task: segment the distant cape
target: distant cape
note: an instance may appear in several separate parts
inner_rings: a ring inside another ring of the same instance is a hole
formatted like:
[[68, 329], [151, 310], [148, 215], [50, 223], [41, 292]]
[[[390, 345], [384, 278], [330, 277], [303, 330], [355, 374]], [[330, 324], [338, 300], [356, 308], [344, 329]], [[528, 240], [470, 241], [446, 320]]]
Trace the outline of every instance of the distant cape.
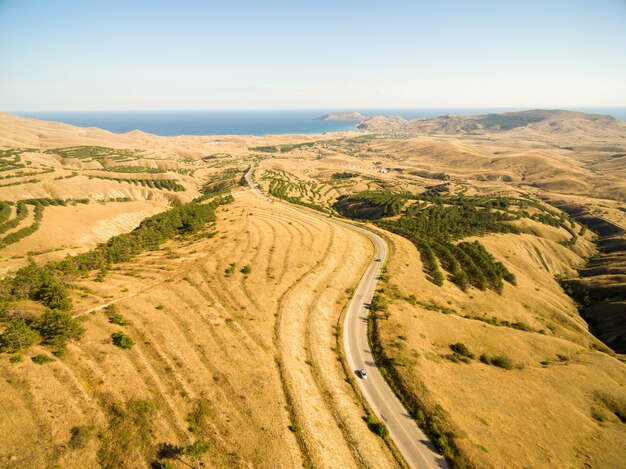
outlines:
[[333, 121], [354, 121], [358, 122], [362, 121], [368, 118], [357, 112], [335, 112], [337, 113], [332, 113], [321, 115], [323, 116], [318, 117], [318, 120]]

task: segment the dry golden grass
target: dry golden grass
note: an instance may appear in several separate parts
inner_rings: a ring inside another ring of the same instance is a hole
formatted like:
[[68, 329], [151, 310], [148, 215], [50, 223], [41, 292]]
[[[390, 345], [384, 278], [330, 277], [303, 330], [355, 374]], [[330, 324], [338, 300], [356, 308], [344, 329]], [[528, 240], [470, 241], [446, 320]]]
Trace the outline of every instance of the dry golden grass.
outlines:
[[[154, 458], [157, 443], [185, 445], [202, 436], [212, 447], [204, 462], [210, 467], [397, 467], [384, 442], [367, 429], [362, 409], [337, 359], [335, 325], [373, 251], [363, 237], [280, 201], [264, 202], [248, 191], [235, 189], [235, 202], [219, 209], [216, 236], [168, 242], [164, 248], [113, 268], [103, 282], [82, 278], [73, 290], [74, 313], [88, 330], [83, 340], [70, 345], [65, 356], [40, 366], [28, 358], [48, 350], [35, 346], [21, 363], [10, 363], [6, 355], [1, 356], [0, 467], [96, 467], [123, 438], [134, 444], [123, 456], [127, 467], [143, 467]], [[545, 129], [521, 130], [505, 135], [420, 137], [408, 139], [383, 138], [359, 143], [336, 141], [356, 134], [258, 137], [159, 137], [136, 132], [121, 135], [0, 114], [0, 146], [40, 149], [23, 155], [29, 170], [53, 168], [37, 182], [0, 188], [0, 199], [13, 201], [36, 197], [89, 198], [90, 205], [46, 207], [39, 231], [0, 251], [2, 273], [25, 264], [29, 253], [39, 263], [84, 251], [114, 235], [131, 230], [143, 217], [197, 197], [203, 184], [221, 177], [231, 168], [237, 180], [253, 160], [258, 160], [256, 179], [267, 191], [266, 171], [285, 171], [296, 184], [308, 183], [307, 200], [326, 207], [342, 195], [364, 190], [405, 190], [417, 193], [448, 175], [452, 193], [531, 196], [582, 204], [624, 228], [626, 169], [617, 154], [623, 139], [603, 134], [590, 140], [570, 122], [561, 137], [547, 136]], [[589, 232], [569, 248], [557, 243], [569, 239], [566, 230], [524, 220], [524, 234], [489, 235], [479, 240], [516, 275], [518, 286], [505, 285], [503, 294], [472, 289], [466, 294], [447, 281], [441, 289], [426, 280], [416, 248], [405, 239], [389, 234], [392, 251], [387, 268], [386, 295], [392, 299], [389, 319], [378, 321], [384, 352], [394, 358], [403, 379], [432, 409], [440, 408], [466, 460], [478, 467], [621, 467], [626, 456], [626, 432], [610, 404], [624, 399], [626, 369], [620, 357], [605, 352], [554, 278], [558, 274], [570, 275], [595, 251]], [[94, 145], [142, 151], [131, 164], [169, 171], [153, 174], [103, 173], [101, 162], [54, 157], [44, 150], [73, 145]], [[446, 358], [453, 343], [464, 342], [473, 354], [507, 355], [515, 367], [507, 370], [478, 362], [456, 363]], [[136, 434], [114, 420], [113, 403], [132, 413], [135, 399], [153, 404], [151, 425], [136, 424]], [[97, 175], [175, 178], [188, 190], [174, 192], [93, 178]], [[306, 142], [324, 142], [278, 154], [260, 153], [252, 147]], [[121, 329], [137, 342], [130, 351], [113, 347], [110, 335]], [[110, 324], [105, 307], [113, 304], [129, 325]], [[354, 182], [332, 182], [334, 172], [359, 172]], [[85, 445], [78, 445], [71, 438], [73, 426], [86, 429]], [[188, 417], [194, 410], [202, 423], [191, 433]], [[41, 315], [41, 308], [27, 301], [20, 306]], [[575, 142], [575, 150], [564, 150], [563, 135]], [[525, 324], [527, 331], [504, 326], [503, 322]], [[129, 197], [132, 202], [109, 202], [115, 197]], [[233, 261], [237, 264], [231, 276], [224, 272]], [[252, 266], [249, 275], [239, 272], [244, 265]], [[32, 212], [19, 226], [32, 223]], [[201, 159], [220, 152], [220, 158]]]

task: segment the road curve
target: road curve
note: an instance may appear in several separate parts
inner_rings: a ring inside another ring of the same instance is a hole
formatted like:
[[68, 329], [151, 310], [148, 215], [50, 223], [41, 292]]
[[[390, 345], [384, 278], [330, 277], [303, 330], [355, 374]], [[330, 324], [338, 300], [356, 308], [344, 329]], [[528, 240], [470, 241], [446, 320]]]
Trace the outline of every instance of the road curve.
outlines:
[[[335, 223], [362, 234], [372, 241], [375, 248], [375, 259], [370, 265], [356, 288], [345, 317], [343, 330], [344, 348], [349, 369], [353, 371], [364, 368], [369, 378], [365, 380], [355, 375], [360, 389], [375, 415], [387, 425], [391, 437], [406, 461], [410, 468], [448, 468], [447, 463], [415, 422], [387, 384], [377, 367], [368, 339], [368, 307], [373, 297], [381, 271], [388, 253], [387, 244], [380, 236], [366, 229], [307, 210], [309, 215]], [[252, 179], [252, 174], [255, 168], [253, 163], [245, 174], [246, 181], [256, 195], [265, 200], [271, 200], [262, 193]]]

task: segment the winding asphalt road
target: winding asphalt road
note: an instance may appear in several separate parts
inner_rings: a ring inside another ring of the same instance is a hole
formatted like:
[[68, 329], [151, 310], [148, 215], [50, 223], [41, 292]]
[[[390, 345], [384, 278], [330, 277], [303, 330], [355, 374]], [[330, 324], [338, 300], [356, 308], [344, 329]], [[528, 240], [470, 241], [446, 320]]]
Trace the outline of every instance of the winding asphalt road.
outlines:
[[[378, 279], [388, 253], [387, 244], [381, 237], [370, 231], [355, 225], [321, 215], [307, 210], [308, 215], [335, 223], [362, 234], [372, 241], [375, 248], [375, 259], [370, 265], [356, 288], [345, 317], [344, 326], [344, 347], [348, 366], [354, 373], [358, 368], [367, 370], [368, 379], [362, 379], [355, 374], [359, 387], [377, 418], [383, 421], [388, 428], [392, 439], [411, 468], [448, 468], [446, 462], [409, 414], [384, 380], [375, 363], [368, 339], [368, 309], [376, 289]], [[244, 177], [255, 194], [266, 201], [271, 200], [262, 193], [251, 178], [256, 165], [251, 165]]]

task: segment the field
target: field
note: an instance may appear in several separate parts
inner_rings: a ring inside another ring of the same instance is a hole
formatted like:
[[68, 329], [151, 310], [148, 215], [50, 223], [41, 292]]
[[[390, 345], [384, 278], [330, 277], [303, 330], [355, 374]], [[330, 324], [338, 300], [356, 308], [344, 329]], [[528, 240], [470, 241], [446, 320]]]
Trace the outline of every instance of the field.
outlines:
[[[376, 435], [350, 372], [341, 364], [341, 316], [374, 253], [369, 239], [329, 220], [333, 217], [364, 224], [385, 238], [391, 251], [371, 310], [370, 332], [380, 366], [392, 386], [453, 467], [620, 467], [626, 455], [626, 368], [617, 348], [623, 324], [617, 312], [608, 323], [604, 312], [623, 305], [620, 249], [623, 231], [600, 232], [598, 218], [622, 230], [626, 225], [622, 134], [598, 133], [593, 120], [587, 133], [545, 133], [545, 119], [489, 116], [453, 134], [403, 128], [386, 133], [351, 133], [310, 136], [224, 137], [158, 137], [136, 132], [120, 135], [0, 114], [0, 270], [1, 274], [0, 357], [1, 382], [0, 467], [187, 467], [201, 461], [207, 467], [402, 467], [391, 440]], [[242, 175], [253, 163], [255, 181], [270, 200], [258, 198], [246, 186]], [[564, 117], [561, 128], [576, 127]]]

